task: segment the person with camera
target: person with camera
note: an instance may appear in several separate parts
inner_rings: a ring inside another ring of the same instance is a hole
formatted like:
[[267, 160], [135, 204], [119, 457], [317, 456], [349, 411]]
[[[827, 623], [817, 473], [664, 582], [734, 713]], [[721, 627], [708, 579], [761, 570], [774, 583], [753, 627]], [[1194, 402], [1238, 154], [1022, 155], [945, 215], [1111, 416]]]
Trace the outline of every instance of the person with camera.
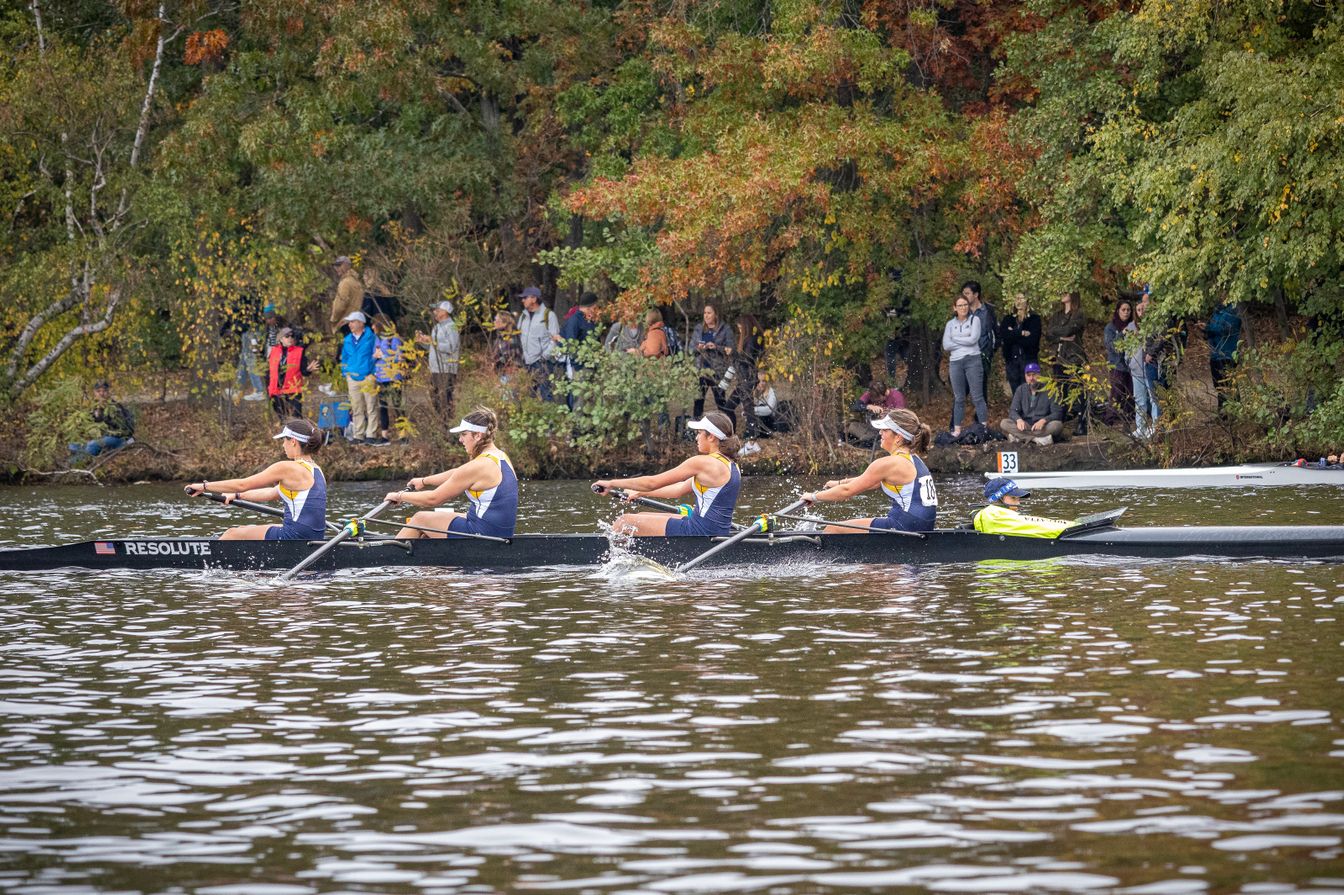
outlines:
[[701, 418], [705, 407], [704, 392], [707, 387], [713, 395], [716, 407], [736, 425], [736, 403], [733, 394], [736, 389], [737, 370], [734, 361], [736, 339], [732, 328], [720, 318], [716, 307], [712, 304], [706, 304], [703, 313], [702, 323], [697, 325], [692, 333], [690, 344], [695, 353], [700, 371], [701, 384], [693, 409], [693, 416]]

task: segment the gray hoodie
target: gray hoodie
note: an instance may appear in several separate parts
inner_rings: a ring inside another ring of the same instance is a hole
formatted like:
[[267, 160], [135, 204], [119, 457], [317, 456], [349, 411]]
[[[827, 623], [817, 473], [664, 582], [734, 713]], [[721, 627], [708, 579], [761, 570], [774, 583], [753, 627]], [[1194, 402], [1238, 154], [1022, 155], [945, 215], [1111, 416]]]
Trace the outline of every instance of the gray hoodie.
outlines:
[[559, 335], [559, 319], [545, 304], [540, 304], [535, 312], [522, 311], [519, 316], [519, 334], [523, 363], [529, 366], [543, 360], [551, 360], [557, 346], [551, 335]]

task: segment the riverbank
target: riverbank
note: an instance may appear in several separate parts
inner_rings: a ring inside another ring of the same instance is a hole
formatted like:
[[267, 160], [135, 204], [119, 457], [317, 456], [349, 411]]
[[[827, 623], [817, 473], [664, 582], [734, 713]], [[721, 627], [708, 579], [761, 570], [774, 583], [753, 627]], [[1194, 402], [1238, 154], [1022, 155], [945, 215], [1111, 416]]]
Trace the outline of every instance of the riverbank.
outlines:
[[[230, 405], [223, 414], [218, 404], [169, 399], [135, 405], [138, 424], [136, 441], [126, 448], [75, 467], [24, 463], [24, 444], [13, 437], [0, 443], [0, 454], [10, 482], [107, 483], [182, 481], [230, 477], [263, 467], [279, 457], [271, 437], [275, 422], [263, 404]], [[1094, 425], [1092, 434], [1045, 446], [994, 441], [978, 445], [933, 446], [925, 460], [936, 474], [978, 473], [996, 470], [999, 450], [1017, 451], [1020, 469], [1040, 471], [1214, 465], [1221, 463], [1284, 458], [1242, 455], [1233, 431], [1224, 426], [1203, 425], [1182, 427], [1149, 442], [1137, 442], [1121, 432]], [[319, 458], [329, 479], [335, 481], [399, 480], [460, 464], [463, 454], [450, 436], [423, 429], [406, 443], [380, 447], [353, 445], [337, 439], [323, 449]], [[638, 446], [600, 454], [595, 460], [577, 453], [559, 435], [544, 445], [511, 446], [521, 476], [536, 480], [612, 475], [632, 475], [662, 470], [684, 458], [691, 446], [664, 438], [652, 452]], [[747, 475], [849, 475], [862, 468], [874, 454], [870, 447], [809, 442], [794, 433], [754, 440], [759, 449], [744, 451], [739, 464]], [[945, 419], [948, 409], [935, 402], [919, 411], [929, 419]]]

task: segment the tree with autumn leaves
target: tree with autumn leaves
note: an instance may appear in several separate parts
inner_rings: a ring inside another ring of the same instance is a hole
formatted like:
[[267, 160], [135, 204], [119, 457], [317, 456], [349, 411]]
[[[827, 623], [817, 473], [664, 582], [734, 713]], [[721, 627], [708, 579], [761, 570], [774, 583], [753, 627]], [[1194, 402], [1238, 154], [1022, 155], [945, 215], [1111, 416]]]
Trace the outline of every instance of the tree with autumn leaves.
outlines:
[[0, 241], [0, 377], [12, 401], [46, 378], [98, 367], [197, 362], [213, 349], [209, 324], [238, 289], [260, 291], [294, 318], [321, 307], [330, 259], [348, 253], [380, 272], [410, 308], [426, 307], [451, 289], [494, 298], [537, 279], [551, 289], [588, 287], [689, 307], [709, 297], [758, 312], [776, 326], [801, 313], [831, 335], [837, 366], [873, 359], [894, 329], [927, 349], [962, 278], [981, 279], [993, 299], [1022, 290], [1041, 304], [1068, 288], [1082, 291], [1095, 316], [1131, 283], [1150, 283], [1163, 316], [1200, 317], [1224, 297], [1264, 311], [1280, 328], [1256, 345], [1263, 369], [1245, 383], [1243, 411], [1282, 443], [1344, 436], [1344, 393], [1340, 393], [1341, 116], [1343, 11], [1317, 0], [1210, 0], [1083, 3], [1072, 0], [683, 0], [678, 3], [300, 0], [286, 4], [80, 0], [52, 8], [35, 1], [0, 18], [0, 197], [7, 215]]

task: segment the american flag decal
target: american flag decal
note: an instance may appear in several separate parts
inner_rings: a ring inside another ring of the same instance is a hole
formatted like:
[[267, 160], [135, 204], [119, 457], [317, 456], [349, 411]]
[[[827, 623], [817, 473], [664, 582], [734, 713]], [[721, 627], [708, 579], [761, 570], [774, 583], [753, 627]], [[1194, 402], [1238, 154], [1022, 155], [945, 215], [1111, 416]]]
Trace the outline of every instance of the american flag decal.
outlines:
[[95, 555], [107, 555], [112, 556], [116, 555], [116, 548], [114, 542], [98, 541], [94, 543]]

